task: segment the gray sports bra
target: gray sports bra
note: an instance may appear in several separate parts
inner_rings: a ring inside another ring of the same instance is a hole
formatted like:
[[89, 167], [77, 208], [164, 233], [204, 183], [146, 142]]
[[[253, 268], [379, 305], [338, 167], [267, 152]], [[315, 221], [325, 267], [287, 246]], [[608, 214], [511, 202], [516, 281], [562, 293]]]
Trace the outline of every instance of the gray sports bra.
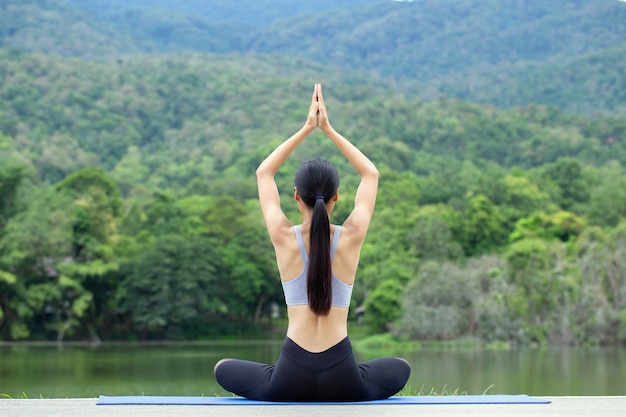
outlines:
[[[287, 305], [304, 305], [308, 304], [308, 298], [306, 280], [309, 260], [299, 224], [294, 229], [303, 261], [303, 270], [298, 276], [291, 280], [286, 282], [282, 282], [285, 299]], [[332, 273], [332, 301], [331, 305], [335, 307], [349, 307], [353, 285], [349, 285], [343, 282]], [[335, 252], [341, 231], [341, 227], [336, 225], [331, 245], [331, 262], [334, 257]]]

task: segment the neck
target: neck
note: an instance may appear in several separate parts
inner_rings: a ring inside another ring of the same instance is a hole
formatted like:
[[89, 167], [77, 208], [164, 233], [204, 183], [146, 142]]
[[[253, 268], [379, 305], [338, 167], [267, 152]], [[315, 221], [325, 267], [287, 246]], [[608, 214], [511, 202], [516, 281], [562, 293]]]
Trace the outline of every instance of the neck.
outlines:
[[[300, 211], [302, 218], [302, 222], [300, 223], [304, 226], [309, 226], [311, 222], [313, 211], [311, 208], [305, 207], [300, 207]], [[330, 216], [335, 205], [329, 204], [326, 205], [327, 214], [330, 219]]]

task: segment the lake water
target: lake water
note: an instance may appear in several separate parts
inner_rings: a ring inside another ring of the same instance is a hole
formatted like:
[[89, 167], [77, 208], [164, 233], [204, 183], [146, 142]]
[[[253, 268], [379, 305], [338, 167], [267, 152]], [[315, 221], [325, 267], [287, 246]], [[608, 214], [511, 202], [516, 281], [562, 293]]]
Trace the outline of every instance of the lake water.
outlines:
[[[55, 398], [96, 397], [100, 395], [229, 395], [217, 385], [212, 372], [215, 362], [223, 357], [235, 357], [264, 362], [275, 362], [280, 350], [281, 340], [275, 341], [244, 341], [188, 344], [156, 344], [138, 345], [104, 344], [96, 347], [68, 345], [62, 347], [29, 345], [0, 346], [0, 393], [16, 398], [25, 394], [28, 398]], [[412, 392], [420, 391], [424, 393], [460, 390], [470, 394], [488, 393], [493, 394], [524, 394], [545, 396], [578, 395], [602, 396], [626, 395], [626, 348], [549, 348], [542, 350], [520, 350], [500, 351], [478, 350], [423, 350], [407, 352], [354, 351], [359, 361], [385, 355], [391, 356], [402, 355], [412, 364], [412, 374], [409, 382]]]

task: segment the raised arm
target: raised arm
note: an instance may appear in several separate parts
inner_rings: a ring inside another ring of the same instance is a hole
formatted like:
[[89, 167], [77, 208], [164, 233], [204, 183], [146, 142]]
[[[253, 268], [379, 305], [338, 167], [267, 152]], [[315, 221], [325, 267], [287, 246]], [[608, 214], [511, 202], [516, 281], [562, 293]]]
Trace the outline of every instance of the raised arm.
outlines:
[[374, 211], [378, 186], [378, 182], [379, 172], [371, 161], [355, 146], [332, 127], [328, 119], [327, 113], [322, 94], [321, 84], [316, 86], [319, 107], [318, 126], [338, 148], [353, 166], [361, 177], [361, 180], [356, 193], [353, 211], [345, 221], [343, 226], [349, 230], [355, 240], [364, 240]]
[[275, 243], [283, 234], [280, 232], [292, 226], [284, 214], [280, 206], [279, 192], [274, 179], [275, 174], [285, 161], [310, 133], [317, 128], [317, 116], [319, 105], [317, 98], [317, 84], [313, 93], [312, 100], [307, 119], [303, 127], [280, 145], [260, 164], [256, 171], [258, 190], [260, 205], [271, 240]]

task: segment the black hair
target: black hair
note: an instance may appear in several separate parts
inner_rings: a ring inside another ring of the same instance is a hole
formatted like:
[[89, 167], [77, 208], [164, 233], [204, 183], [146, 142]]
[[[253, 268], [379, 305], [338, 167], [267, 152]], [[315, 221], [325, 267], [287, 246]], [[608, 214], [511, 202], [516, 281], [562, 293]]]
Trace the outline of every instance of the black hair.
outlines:
[[321, 158], [316, 158], [303, 163], [295, 174], [294, 183], [299, 196], [305, 205], [313, 208], [310, 231], [309, 258], [309, 265], [307, 273], [307, 291], [309, 306], [316, 315], [328, 315], [332, 302], [332, 279], [330, 252], [330, 222], [326, 207], [326, 203], [336, 196], [339, 185], [339, 176], [335, 167], [329, 162]]

